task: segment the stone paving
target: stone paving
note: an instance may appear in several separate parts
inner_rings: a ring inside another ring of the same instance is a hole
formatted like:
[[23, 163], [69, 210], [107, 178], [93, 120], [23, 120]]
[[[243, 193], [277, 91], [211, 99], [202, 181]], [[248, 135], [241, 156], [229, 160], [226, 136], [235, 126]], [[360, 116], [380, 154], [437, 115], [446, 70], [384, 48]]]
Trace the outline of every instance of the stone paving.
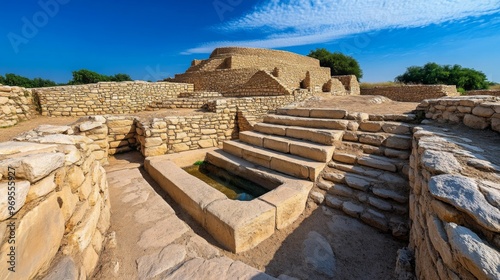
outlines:
[[137, 163], [131, 162], [127, 165], [127, 160], [113, 160], [107, 168], [112, 208], [112, 230], [116, 230], [116, 242], [115, 255], [119, 264], [114, 266], [114, 271], [106, 271], [105, 267], [96, 275], [95, 279], [234, 279], [276, 279], [239, 261], [235, 261], [221, 255], [218, 249], [199, 236], [182, 220], [177, 216], [174, 210], [155, 190], [154, 183], [147, 182], [148, 176]]

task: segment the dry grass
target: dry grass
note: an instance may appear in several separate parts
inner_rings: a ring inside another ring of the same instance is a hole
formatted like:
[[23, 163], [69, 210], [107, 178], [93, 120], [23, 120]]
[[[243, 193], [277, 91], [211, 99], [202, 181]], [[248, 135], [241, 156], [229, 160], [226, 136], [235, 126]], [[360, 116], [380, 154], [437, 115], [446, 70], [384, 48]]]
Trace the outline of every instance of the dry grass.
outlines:
[[370, 88], [382, 86], [396, 86], [401, 84], [393, 82], [387, 81], [389, 82], [368, 83], [367, 82], [361, 83], [360, 82], [360, 87], [363, 88]]
[[500, 84], [495, 84], [497, 85], [493, 85], [488, 88], [491, 90], [500, 90]]

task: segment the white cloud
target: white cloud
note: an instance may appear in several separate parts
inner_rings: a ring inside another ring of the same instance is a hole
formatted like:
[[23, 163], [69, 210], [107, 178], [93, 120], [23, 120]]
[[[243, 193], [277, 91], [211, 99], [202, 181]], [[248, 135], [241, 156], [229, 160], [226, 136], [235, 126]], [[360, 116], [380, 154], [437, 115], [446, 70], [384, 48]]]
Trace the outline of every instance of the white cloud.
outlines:
[[199, 47], [187, 50], [186, 53], [207, 53], [212, 51], [215, 47], [227, 45], [272, 48], [295, 46], [327, 42], [345, 36], [366, 32], [385, 29], [422, 27], [446, 22], [495, 13], [500, 11], [500, 0], [438, 0], [434, 1], [422, 0], [406, 1], [402, 0], [271, 0], [256, 7], [249, 13], [240, 18], [218, 26], [217, 30], [224, 32], [232, 32], [253, 30], [262, 35], [262, 39], [244, 41], [216, 42], [207, 43]]

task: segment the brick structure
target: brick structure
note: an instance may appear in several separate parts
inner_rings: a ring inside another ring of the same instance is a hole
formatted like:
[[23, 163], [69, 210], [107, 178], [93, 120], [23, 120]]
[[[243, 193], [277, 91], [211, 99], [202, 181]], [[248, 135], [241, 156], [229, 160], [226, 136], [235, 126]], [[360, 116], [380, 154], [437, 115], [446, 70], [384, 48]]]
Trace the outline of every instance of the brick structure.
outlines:
[[457, 91], [456, 86], [440, 85], [402, 85], [398, 86], [382, 86], [370, 88], [365, 88], [361, 89], [361, 95], [379, 95], [384, 96], [391, 99], [395, 101], [406, 102], [420, 102], [426, 99], [437, 98], [447, 96], [458, 96], [459, 94]]
[[[330, 91], [332, 82], [329, 68], [320, 67], [319, 60], [305, 56], [283, 51], [261, 49], [228, 47], [215, 49], [208, 60], [194, 60], [190, 68], [183, 74], [177, 74], [172, 81], [194, 84], [196, 91], [214, 91], [219, 92], [226, 96], [254, 96], [287, 95], [297, 88], [308, 89], [314, 92]], [[339, 91], [337, 86], [334, 91]]]

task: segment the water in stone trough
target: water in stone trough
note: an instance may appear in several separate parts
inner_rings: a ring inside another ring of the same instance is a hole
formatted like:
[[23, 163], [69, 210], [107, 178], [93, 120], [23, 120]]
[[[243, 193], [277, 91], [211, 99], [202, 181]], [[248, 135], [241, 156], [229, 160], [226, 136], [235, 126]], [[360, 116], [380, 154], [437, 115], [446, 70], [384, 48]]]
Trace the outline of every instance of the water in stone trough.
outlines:
[[198, 178], [212, 187], [223, 193], [229, 198], [234, 200], [249, 201], [266, 193], [269, 191], [261, 186], [252, 182], [206, 162], [205, 162], [184, 168], [189, 174]]

